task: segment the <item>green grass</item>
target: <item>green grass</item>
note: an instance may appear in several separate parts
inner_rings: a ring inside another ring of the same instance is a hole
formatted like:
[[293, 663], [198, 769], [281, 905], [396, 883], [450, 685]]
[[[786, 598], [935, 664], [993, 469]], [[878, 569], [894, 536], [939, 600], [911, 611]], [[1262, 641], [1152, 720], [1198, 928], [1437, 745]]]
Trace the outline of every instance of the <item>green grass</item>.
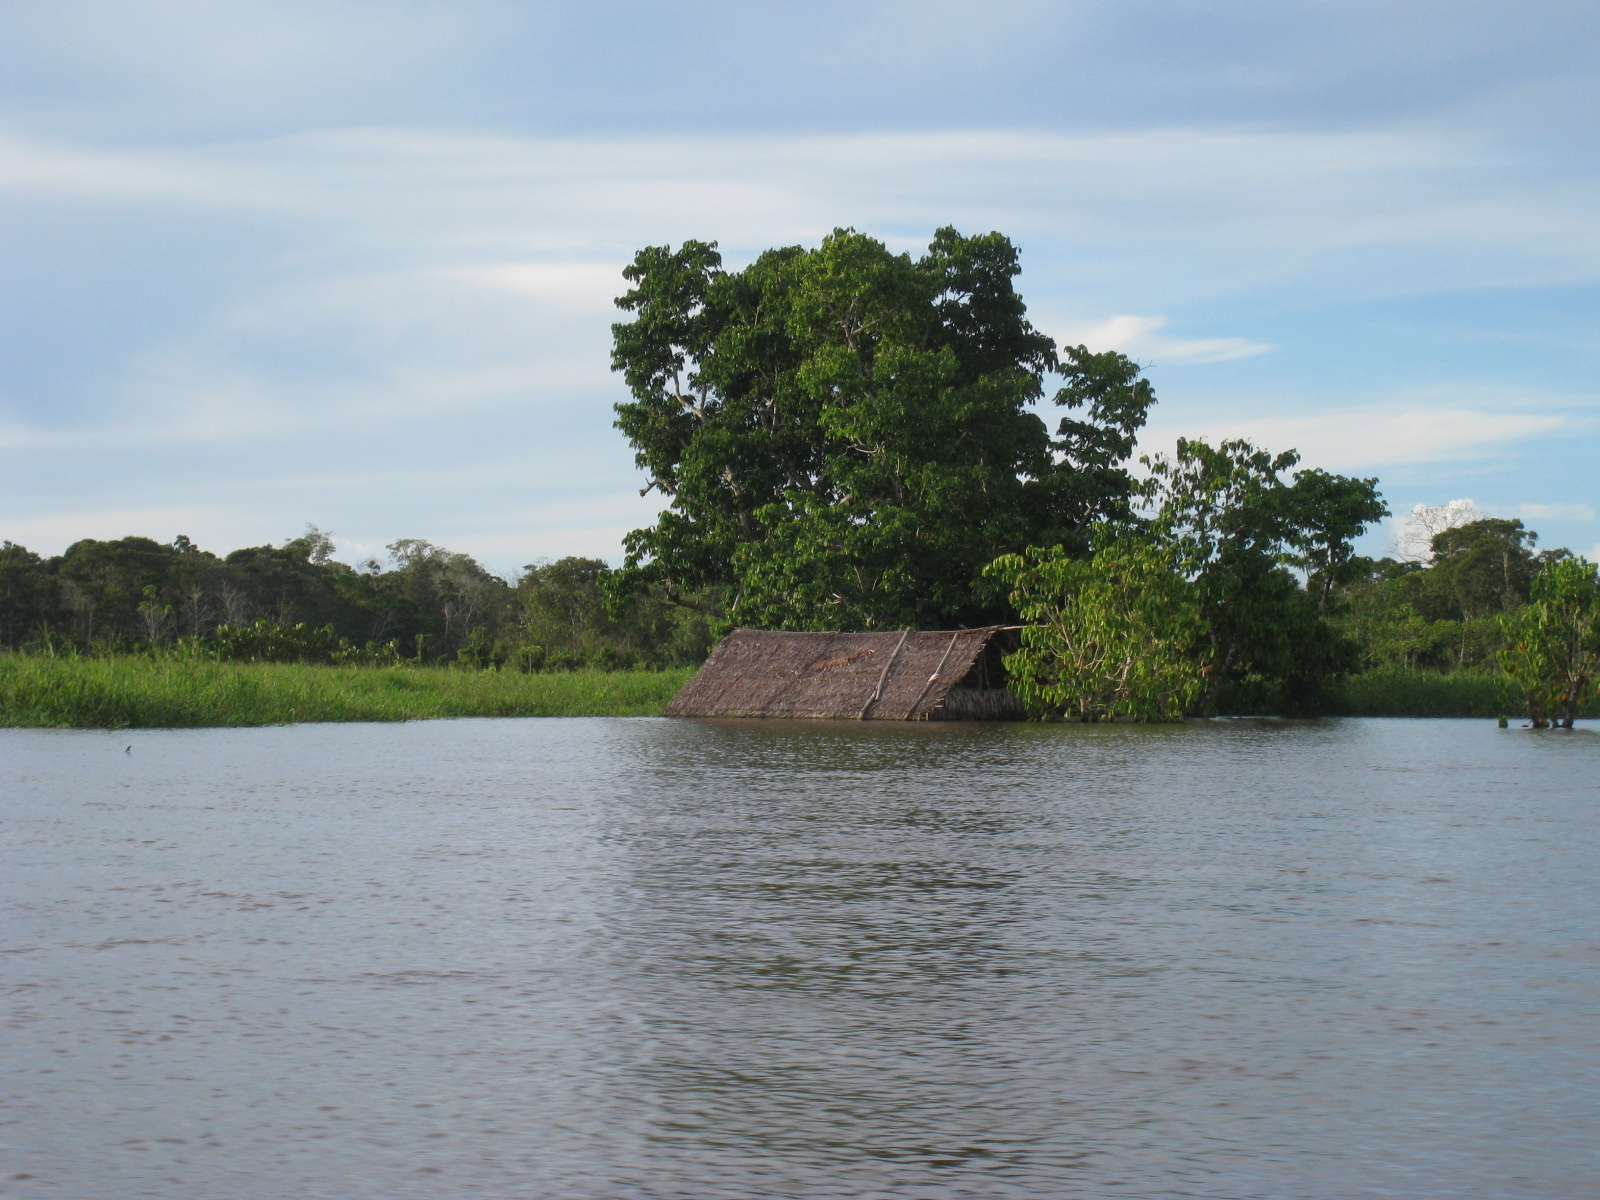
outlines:
[[228, 663], [196, 658], [131, 656], [66, 658], [0, 653], [0, 727], [95, 728], [251, 726], [302, 722], [385, 721], [484, 716], [656, 716], [692, 674], [693, 670], [545, 673], [481, 672], [439, 667], [356, 667]]
[[1517, 717], [1521, 707], [1502, 699], [1499, 676], [1493, 673], [1464, 671], [1449, 673], [1392, 669], [1371, 671], [1350, 677], [1341, 686], [1338, 707], [1340, 715], [1365, 716], [1440, 717]]
[[[389, 721], [481, 716], [657, 716], [694, 670], [545, 673], [482, 672], [440, 667], [360, 667], [227, 663], [177, 656], [55, 657], [0, 652], [0, 726], [78, 728], [253, 726], [302, 722]], [[1520, 707], [1502, 702], [1496, 675], [1486, 672], [1441, 673], [1385, 669], [1353, 676], [1342, 685], [1335, 709], [1340, 715], [1418, 717], [1519, 717]]]

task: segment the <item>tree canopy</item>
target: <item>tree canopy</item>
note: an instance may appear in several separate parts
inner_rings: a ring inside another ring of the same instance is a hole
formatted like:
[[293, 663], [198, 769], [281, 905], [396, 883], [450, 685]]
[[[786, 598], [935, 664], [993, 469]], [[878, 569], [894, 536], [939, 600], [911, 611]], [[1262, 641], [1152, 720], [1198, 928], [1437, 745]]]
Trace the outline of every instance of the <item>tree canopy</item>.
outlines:
[[79, 540], [60, 556], [46, 558], [8, 541], [0, 545], [0, 649], [93, 653], [171, 649], [253, 661], [376, 662], [415, 661], [532, 670], [638, 666], [661, 667], [699, 663], [708, 652], [712, 633], [701, 615], [640, 595], [614, 613], [608, 611], [605, 583], [612, 569], [600, 560], [573, 558], [530, 564], [513, 584], [498, 578], [469, 556], [412, 537], [389, 544], [390, 570], [370, 559], [358, 569], [335, 560], [332, 538], [313, 527], [279, 545], [248, 546], [219, 558], [181, 535], [168, 545], [143, 537]]
[[1444, 527], [1430, 537], [1422, 561], [1360, 560], [1352, 563], [1351, 578], [1341, 594], [1340, 623], [1361, 643], [1364, 664], [1371, 667], [1439, 669], [1462, 668], [1493, 669], [1504, 634], [1499, 617], [1528, 603], [1532, 582], [1543, 566], [1569, 557], [1565, 549], [1534, 551], [1538, 536], [1519, 521], [1479, 516], [1474, 520]]
[[[634, 319], [614, 325], [613, 367], [624, 375], [632, 398], [617, 406], [617, 425], [633, 445], [637, 463], [669, 504], [655, 525], [629, 534], [623, 581], [685, 603], [707, 598], [732, 621], [769, 627], [861, 629], [982, 623], [1005, 613], [1003, 589], [982, 570], [996, 555], [1034, 545], [1083, 546], [1094, 522], [1127, 517], [1134, 484], [1125, 466], [1154, 395], [1126, 357], [1070, 348], [1059, 362], [1053, 341], [1032, 326], [1013, 283], [1019, 269], [1017, 249], [999, 233], [966, 237], [946, 227], [916, 260], [854, 230], [836, 230], [817, 247], [768, 250], [743, 270], [726, 270], [714, 242], [645, 248], [623, 274], [634, 285], [618, 302]], [[1069, 411], [1053, 435], [1031, 406], [1045, 397], [1047, 376], [1064, 376], [1053, 401]]]

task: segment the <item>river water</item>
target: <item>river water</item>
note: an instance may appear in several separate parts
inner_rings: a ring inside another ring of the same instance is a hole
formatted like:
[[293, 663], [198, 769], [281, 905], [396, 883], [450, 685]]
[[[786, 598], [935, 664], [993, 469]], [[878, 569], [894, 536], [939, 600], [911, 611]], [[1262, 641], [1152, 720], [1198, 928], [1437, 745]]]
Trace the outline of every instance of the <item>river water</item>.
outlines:
[[1536, 732], [1451, 721], [1210, 722], [1168, 729], [580, 719], [108, 733], [0, 731], [0, 809], [6, 839], [0, 1196], [191, 1198], [1271, 1197], [1573, 1197], [1600, 1192], [1599, 730]]

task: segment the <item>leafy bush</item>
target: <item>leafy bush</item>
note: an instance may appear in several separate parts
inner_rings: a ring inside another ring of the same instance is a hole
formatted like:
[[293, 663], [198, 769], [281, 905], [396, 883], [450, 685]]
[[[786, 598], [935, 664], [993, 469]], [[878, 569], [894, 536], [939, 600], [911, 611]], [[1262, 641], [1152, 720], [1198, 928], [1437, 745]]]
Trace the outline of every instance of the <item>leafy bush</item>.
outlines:
[[218, 627], [209, 642], [218, 660], [235, 662], [314, 663], [330, 664], [349, 660], [357, 654], [352, 646], [337, 635], [331, 625], [311, 629], [304, 623], [286, 625], [263, 618], [244, 626], [225, 624]]
[[1204, 690], [1204, 662], [1192, 651], [1204, 628], [1195, 587], [1176, 570], [1175, 551], [1123, 536], [1104, 545], [1088, 560], [1071, 559], [1060, 546], [999, 557], [986, 572], [1011, 587], [1011, 601], [1026, 624], [1020, 634], [1021, 648], [1004, 659], [1014, 689], [1032, 716], [1041, 717], [1068, 715], [1082, 721], [1110, 721], [1122, 716], [1142, 721], [1176, 721], [1185, 716]]
[[1500, 654], [1501, 666], [1523, 695], [1528, 716], [1537, 728], [1557, 723], [1571, 729], [1574, 720], [1595, 696], [1600, 680], [1600, 583], [1595, 566], [1580, 557], [1547, 563], [1532, 581], [1529, 603], [1501, 618], [1508, 645]]

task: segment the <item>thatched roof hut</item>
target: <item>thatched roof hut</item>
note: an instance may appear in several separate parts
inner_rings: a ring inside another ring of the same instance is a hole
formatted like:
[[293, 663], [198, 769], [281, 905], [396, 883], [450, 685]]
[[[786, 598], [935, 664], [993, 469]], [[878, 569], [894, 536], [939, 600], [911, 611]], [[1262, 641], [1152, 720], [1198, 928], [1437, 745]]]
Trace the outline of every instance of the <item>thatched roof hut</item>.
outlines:
[[1007, 678], [1000, 656], [1015, 645], [1006, 627], [961, 630], [851, 633], [735, 630], [720, 643], [701, 670], [666, 707], [667, 716], [790, 717], [901, 720], [1013, 720], [1024, 716], [1018, 699], [1006, 689]]

